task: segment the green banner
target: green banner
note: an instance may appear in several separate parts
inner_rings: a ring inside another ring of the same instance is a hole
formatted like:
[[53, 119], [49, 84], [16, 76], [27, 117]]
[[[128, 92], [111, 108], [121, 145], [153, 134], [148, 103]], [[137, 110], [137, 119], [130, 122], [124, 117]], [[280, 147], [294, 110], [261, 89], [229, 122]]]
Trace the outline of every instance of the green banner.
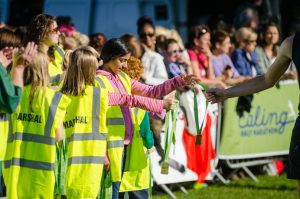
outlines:
[[294, 123], [298, 115], [299, 88], [297, 82], [293, 81], [286, 81], [282, 83], [281, 82], [279, 88], [275, 87], [253, 95], [252, 106], [250, 113], [244, 112], [244, 116], [240, 117], [237, 115], [236, 108], [238, 98], [233, 98], [225, 101], [224, 106], [220, 144], [219, 147], [219, 159], [237, 159], [263, 157], [267, 157], [277, 155], [284, 155], [288, 154], [290, 139]]

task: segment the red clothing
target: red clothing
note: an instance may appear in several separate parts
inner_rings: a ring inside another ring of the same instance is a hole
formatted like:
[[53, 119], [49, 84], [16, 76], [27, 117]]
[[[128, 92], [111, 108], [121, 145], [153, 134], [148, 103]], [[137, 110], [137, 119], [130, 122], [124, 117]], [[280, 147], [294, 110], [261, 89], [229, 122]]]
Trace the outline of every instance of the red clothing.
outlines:
[[188, 49], [190, 50], [187, 50], [189, 56], [191, 61], [196, 61], [198, 64], [200, 72], [200, 76], [204, 78], [207, 78], [206, 69], [205, 70], [205, 65], [207, 61], [206, 56], [204, 54], [200, 53], [201, 54], [196, 54], [196, 52], [192, 50]]
[[192, 135], [185, 129], [183, 135], [183, 141], [185, 145], [186, 152], [187, 158], [187, 168], [191, 169], [193, 171], [198, 175], [198, 179], [197, 182], [202, 184], [205, 180], [207, 175], [210, 173], [211, 169], [211, 160], [215, 158], [215, 152], [212, 143], [210, 132], [211, 123], [212, 123], [210, 116], [207, 113], [207, 118], [206, 125], [202, 132], [202, 136], [201, 145], [198, 146], [194, 143], [196, 143], [196, 136]]

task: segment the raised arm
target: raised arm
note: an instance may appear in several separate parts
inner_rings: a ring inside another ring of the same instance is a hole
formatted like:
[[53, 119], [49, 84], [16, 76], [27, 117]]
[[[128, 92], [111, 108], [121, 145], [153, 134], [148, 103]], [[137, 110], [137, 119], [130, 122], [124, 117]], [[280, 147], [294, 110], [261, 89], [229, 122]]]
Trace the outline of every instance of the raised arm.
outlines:
[[275, 61], [268, 70], [266, 74], [259, 76], [238, 85], [225, 90], [215, 89], [211, 89], [206, 93], [207, 99], [213, 103], [220, 102], [232, 97], [248, 95], [254, 93], [267, 89], [273, 86], [277, 82], [287, 69], [292, 59], [292, 53], [293, 35], [284, 40], [280, 47], [279, 52]]

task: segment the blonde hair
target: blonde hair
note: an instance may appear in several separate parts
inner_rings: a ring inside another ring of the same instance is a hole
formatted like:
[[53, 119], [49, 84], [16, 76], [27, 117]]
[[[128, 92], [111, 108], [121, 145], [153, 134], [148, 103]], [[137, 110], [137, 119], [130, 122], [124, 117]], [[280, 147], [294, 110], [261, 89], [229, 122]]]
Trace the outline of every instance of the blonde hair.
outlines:
[[240, 43], [252, 40], [256, 40], [257, 38], [257, 33], [255, 32], [250, 28], [246, 27], [242, 27], [241, 29], [240, 27], [236, 33], [236, 40], [239, 45]]
[[[33, 100], [35, 96], [42, 97], [42, 104], [44, 101], [45, 95], [45, 91], [48, 84], [48, 68], [49, 60], [47, 55], [43, 53], [39, 52], [34, 56], [29, 66], [25, 68], [24, 75], [24, 84], [27, 85], [31, 85], [31, 88], [29, 96], [29, 107], [32, 112], [33, 112], [33, 108], [32, 106]], [[38, 108], [38, 104], [36, 103], [34, 108]]]
[[62, 93], [71, 95], [75, 96], [80, 95], [84, 95], [85, 93], [85, 89], [87, 85], [94, 85], [95, 78], [98, 65], [97, 57], [99, 57], [99, 55], [95, 49], [91, 47], [87, 46], [85, 46], [77, 49], [70, 54], [68, 68], [65, 76], [63, 85], [61, 91]]
[[127, 63], [127, 67], [126, 68], [122, 68], [122, 71], [126, 73], [129, 77], [138, 81], [140, 79], [143, 72], [144, 67], [143, 66], [140, 60], [132, 56], [128, 59]]

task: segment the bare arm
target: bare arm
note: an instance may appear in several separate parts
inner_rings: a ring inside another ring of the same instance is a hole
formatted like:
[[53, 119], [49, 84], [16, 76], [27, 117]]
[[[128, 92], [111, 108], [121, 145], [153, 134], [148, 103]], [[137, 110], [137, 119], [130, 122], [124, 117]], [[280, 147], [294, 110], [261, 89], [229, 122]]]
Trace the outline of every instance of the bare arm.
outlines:
[[258, 76], [250, 80], [225, 90], [216, 89], [212, 89], [207, 92], [207, 96], [208, 100], [214, 103], [223, 101], [228, 98], [247, 95], [261, 91], [271, 87], [277, 82], [284, 73], [288, 67], [291, 61], [292, 54], [292, 50], [293, 36], [291, 36], [283, 41], [276, 59], [275, 61], [268, 70], [267, 73], [261, 76]]

